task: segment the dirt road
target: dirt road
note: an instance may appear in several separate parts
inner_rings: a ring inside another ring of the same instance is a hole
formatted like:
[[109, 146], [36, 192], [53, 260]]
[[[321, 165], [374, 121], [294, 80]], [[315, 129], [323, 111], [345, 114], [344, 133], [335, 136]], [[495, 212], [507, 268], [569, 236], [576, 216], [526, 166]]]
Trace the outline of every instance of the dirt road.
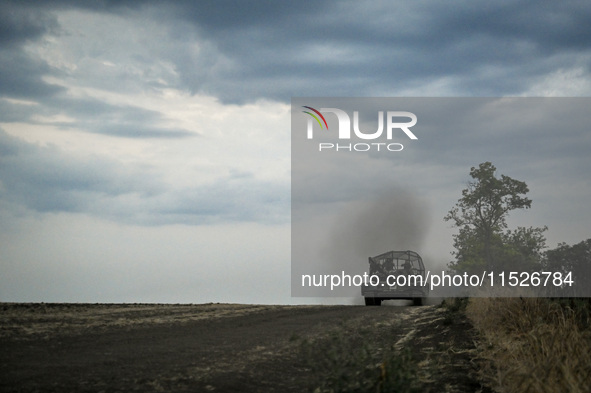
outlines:
[[384, 354], [407, 356], [412, 387], [421, 391], [448, 392], [478, 391], [480, 387], [474, 376], [472, 331], [466, 321], [434, 306], [419, 307], [307, 306], [263, 306], [218, 304], [196, 305], [30, 305], [0, 304], [0, 392], [116, 392], [120, 391], [165, 392], [204, 391], [227, 392], [305, 392], [326, 384], [330, 378], [355, 380], [357, 369], [365, 370], [371, 378], [384, 372]]

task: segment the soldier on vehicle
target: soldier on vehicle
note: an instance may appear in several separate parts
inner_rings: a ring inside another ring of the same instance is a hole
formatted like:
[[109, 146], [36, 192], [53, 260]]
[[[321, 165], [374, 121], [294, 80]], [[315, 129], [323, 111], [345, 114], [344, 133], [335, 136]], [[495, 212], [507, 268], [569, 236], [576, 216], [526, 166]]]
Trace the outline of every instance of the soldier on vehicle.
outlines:
[[412, 273], [412, 266], [410, 262], [411, 261], [406, 261], [403, 266], [403, 269], [402, 274], [407, 275], [413, 274]]

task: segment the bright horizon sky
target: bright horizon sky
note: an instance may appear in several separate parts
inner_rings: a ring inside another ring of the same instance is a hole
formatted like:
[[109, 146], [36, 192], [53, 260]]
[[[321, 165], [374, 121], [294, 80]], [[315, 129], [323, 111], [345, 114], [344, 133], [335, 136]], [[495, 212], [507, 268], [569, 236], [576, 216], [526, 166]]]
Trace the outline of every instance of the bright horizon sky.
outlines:
[[[465, 1], [450, 5], [433, 1], [401, 2], [285, 2], [263, 1], [145, 2], [2, 1], [0, 9], [0, 301], [27, 302], [299, 303], [333, 301], [290, 297], [290, 99], [294, 97], [589, 97], [591, 92], [591, 6], [580, 2], [497, 3]], [[396, 174], [394, 187], [417, 186], [428, 212], [423, 258], [437, 265], [451, 261], [452, 230], [442, 218], [460, 196], [471, 166], [491, 160], [500, 173], [527, 182], [533, 209], [510, 216], [513, 226], [548, 226], [548, 246], [553, 249], [558, 242], [576, 243], [589, 238], [589, 133], [576, 129], [559, 129], [546, 145], [516, 134], [508, 127], [505, 135], [492, 140], [485, 130], [476, 130], [472, 139], [459, 146], [453, 138], [429, 137], [446, 147], [429, 160], [415, 159], [410, 174]]]

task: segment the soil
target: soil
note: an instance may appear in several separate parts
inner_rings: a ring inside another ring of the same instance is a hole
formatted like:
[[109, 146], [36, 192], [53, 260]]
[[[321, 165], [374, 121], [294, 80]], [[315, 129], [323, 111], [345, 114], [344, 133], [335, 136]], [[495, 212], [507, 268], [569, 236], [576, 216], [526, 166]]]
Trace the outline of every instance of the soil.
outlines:
[[338, 331], [348, 337], [364, 331], [363, 340], [387, 343], [395, 351], [410, 350], [416, 370], [414, 385], [422, 392], [467, 392], [488, 391], [477, 382], [475, 332], [462, 314], [452, 314], [437, 306], [414, 307], [384, 304], [380, 307], [348, 306], [287, 306], [212, 304], [195, 305], [113, 304], [0, 304], [0, 392], [208, 392], [299, 392], [314, 391], [325, 370], [313, 366], [303, 347], [326, 339], [328, 332]]

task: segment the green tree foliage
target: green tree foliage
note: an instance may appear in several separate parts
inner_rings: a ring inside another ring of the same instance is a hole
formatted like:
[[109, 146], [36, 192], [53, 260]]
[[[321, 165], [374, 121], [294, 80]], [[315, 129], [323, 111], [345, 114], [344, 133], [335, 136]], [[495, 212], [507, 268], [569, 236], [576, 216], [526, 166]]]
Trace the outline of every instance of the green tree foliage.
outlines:
[[531, 200], [525, 196], [529, 190], [526, 183], [504, 175], [499, 178], [495, 176], [496, 168], [491, 162], [484, 162], [477, 167], [472, 167], [470, 171], [471, 180], [462, 192], [462, 196], [444, 218], [447, 221], [451, 221], [455, 227], [459, 227], [459, 233], [454, 236], [454, 244], [456, 261], [449, 263], [453, 270], [471, 273], [504, 269], [518, 266], [519, 270], [535, 270], [539, 266], [542, 250], [545, 246], [545, 239], [542, 233], [548, 228], [526, 228], [520, 227], [513, 231], [507, 229], [506, 219], [511, 211], [518, 209], [527, 209], [531, 207]]
[[[544, 270], [556, 272], [561, 272], [565, 274], [572, 272], [573, 279], [576, 285], [571, 288], [571, 292], [561, 294], [575, 297], [580, 296], [586, 296], [589, 292], [589, 285], [591, 285], [591, 238], [571, 246], [564, 243], [560, 243], [557, 248], [545, 252], [545, 257], [543, 261]], [[582, 289], [587, 293], [580, 293]]]
[[539, 270], [541, 262], [544, 256], [544, 250], [546, 247], [546, 241], [544, 233], [548, 228], [545, 226], [541, 228], [526, 227], [518, 227], [515, 231], [507, 230], [502, 237], [503, 239], [502, 248], [496, 256], [501, 269], [507, 270], [511, 267], [518, 266], [520, 271], [534, 271]]

